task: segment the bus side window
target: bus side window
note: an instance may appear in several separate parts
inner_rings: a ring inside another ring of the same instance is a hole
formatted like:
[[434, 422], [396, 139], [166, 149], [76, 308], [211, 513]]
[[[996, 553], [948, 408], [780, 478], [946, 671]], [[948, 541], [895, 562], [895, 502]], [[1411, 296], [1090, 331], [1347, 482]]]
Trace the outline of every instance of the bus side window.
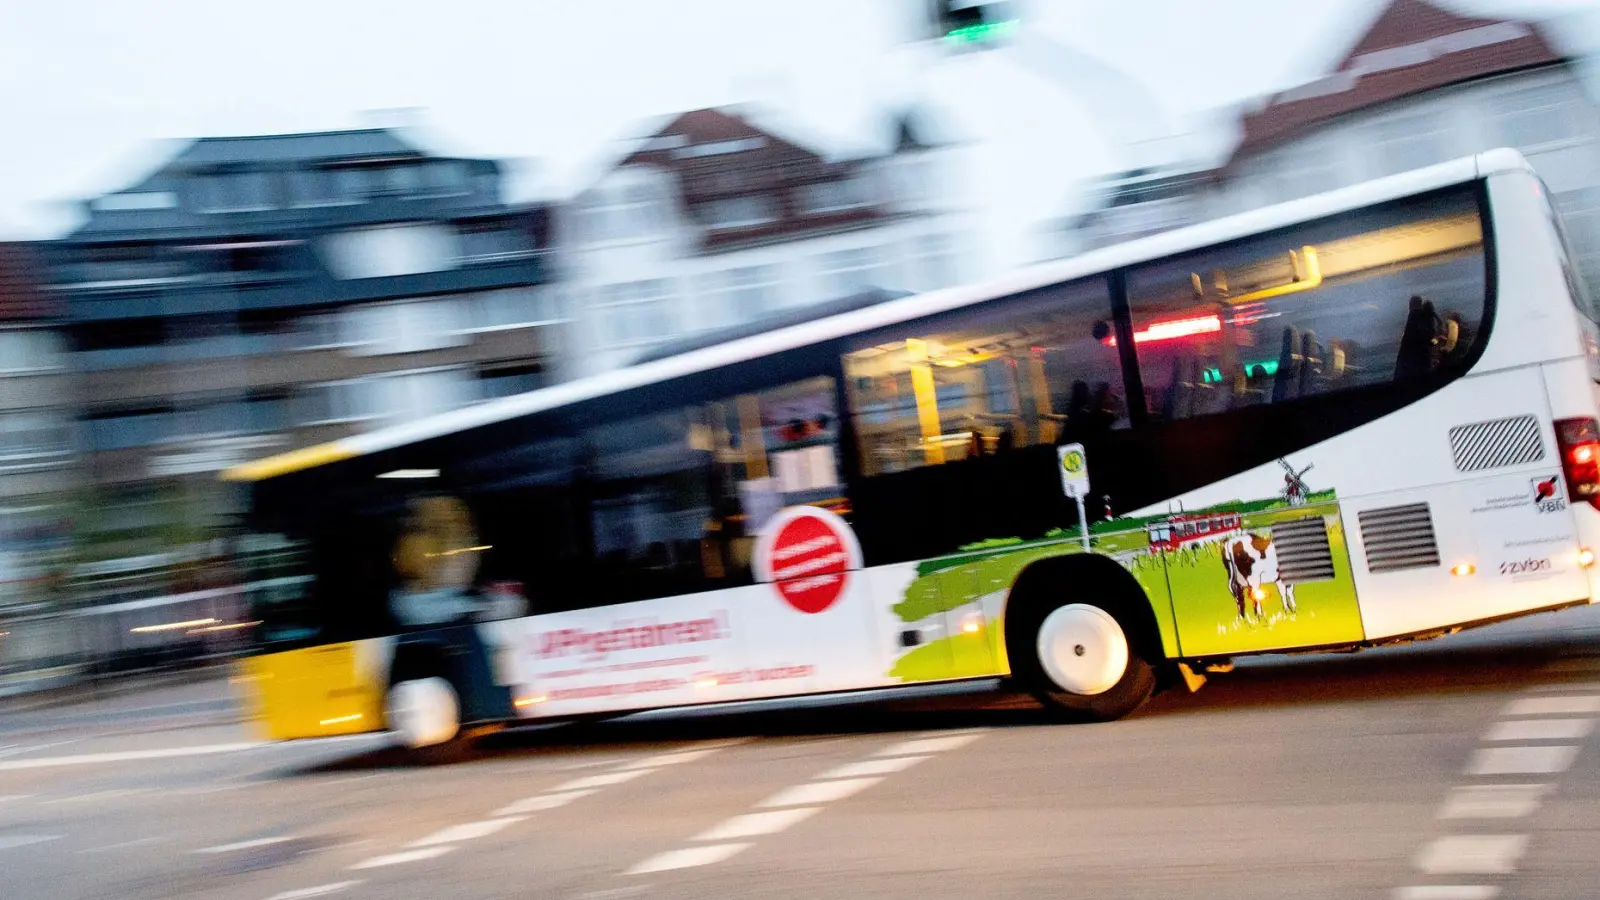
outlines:
[[1109, 294], [1105, 282], [1099, 280], [1051, 287], [971, 313], [943, 317], [907, 328], [906, 335], [864, 346], [845, 354], [844, 363], [863, 474], [873, 476], [1007, 452], [1018, 448], [1061, 443], [1078, 434], [1128, 425], [1119, 358], [1111, 328]]
[[1279, 403], [1346, 390], [1430, 377], [1464, 359], [1477, 333], [1486, 291], [1483, 233], [1476, 205], [1470, 197], [1457, 197], [1403, 210], [1372, 209], [1355, 216], [1301, 226], [1290, 232], [1211, 249], [1129, 271], [1129, 304], [1148, 411], [1154, 419], [1179, 420], [1265, 403]]

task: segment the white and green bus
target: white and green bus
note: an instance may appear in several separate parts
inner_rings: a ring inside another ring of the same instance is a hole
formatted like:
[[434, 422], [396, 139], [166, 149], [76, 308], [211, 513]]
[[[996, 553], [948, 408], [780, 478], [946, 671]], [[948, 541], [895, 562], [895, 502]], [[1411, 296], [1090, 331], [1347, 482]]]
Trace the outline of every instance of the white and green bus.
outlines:
[[486, 726], [987, 678], [1028, 691], [1069, 719], [1110, 720], [1129, 714], [1167, 684], [1191, 684], [1240, 655], [1367, 648], [1594, 601], [1593, 547], [1600, 546], [1600, 330], [1540, 178], [1514, 151], [1496, 151], [1105, 249], [979, 285], [898, 298], [242, 466], [225, 474], [251, 489], [251, 530], [296, 551], [294, 589], [264, 596], [246, 680], [267, 733], [280, 739], [391, 730], [413, 748], [450, 746]]

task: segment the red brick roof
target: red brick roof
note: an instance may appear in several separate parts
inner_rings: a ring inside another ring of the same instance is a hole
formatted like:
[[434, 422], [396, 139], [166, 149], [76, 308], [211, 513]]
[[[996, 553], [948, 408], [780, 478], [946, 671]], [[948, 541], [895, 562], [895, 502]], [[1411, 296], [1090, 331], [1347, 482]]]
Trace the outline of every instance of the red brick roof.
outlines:
[[47, 296], [41, 289], [43, 274], [39, 255], [29, 245], [21, 243], [0, 243], [0, 321], [36, 320], [50, 317], [55, 311]]
[[1244, 136], [1227, 165], [1297, 137], [1338, 116], [1426, 91], [1532, 67], [1564, 63], [1565, 57], [1554, 49], [1536, 26], [1526, 22], [1463, 16], [1422, 0], [1394, 0], [1332, 73], [1316, 81], [1273, 96], [1264, 108], [1243, 118]]
[[882, 220], [886, 215], [875, 206], [830, 212], [806, 214], [798, 205], [795, 192], [806, 185], [850, 179], [860, 171], [861, 161], [828, 162], [816, 153], [765, 130], [732, 113], [715, 109], [701, 109], [681, 114], [656, 131], [641, 146], [622, 159], [617, 165], [644, 164], [657, 166], [674, 174], [681, 191], [682, 206], [693, 214], [717, 199], [753, 195], [766, 196], [778, 214], [772, 221], [758, 225], [707, 231], [702, 238], [702, 250], [719, 250], [749, 243], [800, 238], [814, 233], [862, 227]]

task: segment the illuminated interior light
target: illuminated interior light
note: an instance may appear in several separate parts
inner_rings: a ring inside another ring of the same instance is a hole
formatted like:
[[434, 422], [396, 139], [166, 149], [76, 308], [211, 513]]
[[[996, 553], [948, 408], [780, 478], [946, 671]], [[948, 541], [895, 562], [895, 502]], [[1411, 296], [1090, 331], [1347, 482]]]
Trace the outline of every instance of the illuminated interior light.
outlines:
[[1262, 587], [1254, 587], [1251, 592], [1253, 599], [1258, 601], [1266, 599], [1267, 594], [1266, 590]]
[[194, 628], [204, 626], [218, 624], [219, 620], [212, 618], [202, 619], [168, 623], [157, 625], [135, 627], [130, 629], [130, 633], [150, 633]]
[[719, 683], [718, 679], [712, 677], [698, 680], [695, 683], [695, 687], [703, 689], [716, 687]]
[[[1265, 375], [1272, 376], [1277, 373], [1279, 365], [1278, 360], [1274, 359], [1259, 362], [1246, 364], [1243, 370], [1248, 374], [1252, 372], [1259, 367]], [[1220, 369], [1213, 367], [1203, 371], [1201, 380], [1205, 383], [1218, 383], [1223, 379]]]
[[364, 718], [364, 714], [358, 713], [348, 715], [335, 717], [321, 720], [319, 724], [324, 727], [358, 721]]
[[975, 634], [982, 630], [982, 624], [975, 619], [970, 619], [963, 623], [962, 629], [964, 633], [971, 634]]
[[1578, 560], [1581, 567], [1586, 568], [1592, 567], [1595, 563], [1596, 557], [1594, 552], [1588, 548], [1581, 548], [1578, 554]]
[[1459, 577], [1463, 577], [1473, 575], [1476, 570], [1475, 565], [1469, 562], [1462, 562], [1455, 565], [1451, 570], [1452, 574]]
[[440, 469], [397, 469], [377, 475], [381, 479], [427, 479], [440, 477]]
[[[1154, 323], [1143, 330], [1134, 333], [1134, 344], [1157, 342], [1220, 332], [1222, 327], [1220, 317], [1216, 315], [1205, 316]], [[1116, 337], [1106, 337], [1105, 345], [1116, 346]]]
[[454, 549], [437, 553], [424, 553], [425, 558], [429, 558], [450, 557], [466, 553], [484, 552], [492, 549], [492, 545], [477, 546]]
[[529, 697], [516, 699], [513, 704], [517, 708], [525, 708], [545, 702], [547, 699], [543, 694]]

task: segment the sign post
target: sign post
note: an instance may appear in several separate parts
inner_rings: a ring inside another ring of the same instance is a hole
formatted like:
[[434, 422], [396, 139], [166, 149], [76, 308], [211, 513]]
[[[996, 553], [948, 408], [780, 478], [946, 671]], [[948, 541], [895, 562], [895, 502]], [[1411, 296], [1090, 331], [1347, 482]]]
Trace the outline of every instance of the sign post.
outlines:
[[1075, 500], [1077, 507], [1082, 541], [1085, 552], [1090, 552], [1090, 539], [1085, 504], [1085, 498], [1089, 491], [1089, 480], [1085, 451], [1081, 444], [1074, 443], [1058, 447], [1058, 459], [1061, 473], [1063, 493]]

